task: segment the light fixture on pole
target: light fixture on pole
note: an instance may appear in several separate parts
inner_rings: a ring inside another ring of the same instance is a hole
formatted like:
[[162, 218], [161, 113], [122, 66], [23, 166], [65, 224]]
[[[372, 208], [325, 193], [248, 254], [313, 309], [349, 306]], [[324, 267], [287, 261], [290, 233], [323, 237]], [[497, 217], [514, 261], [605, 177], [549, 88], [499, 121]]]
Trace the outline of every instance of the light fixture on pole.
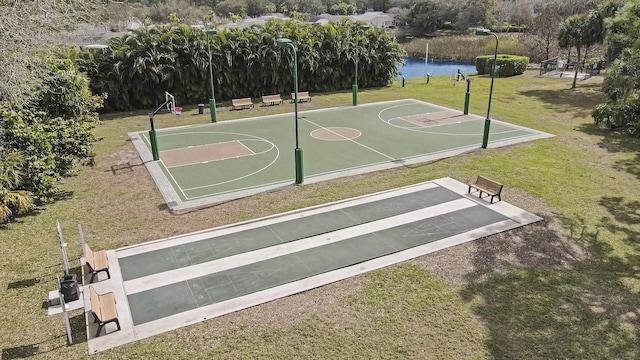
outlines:
[[280, 38], [276, 40], [276, 45], [281, 48], [289, 48], [293, 51], [294, 59], [293, 63], [294, 67], [294, 99], [295, 125], [295, 150], [294, 154], [295, 158], [295, 183], [300, 185], [303, 181], [303, 150], [299, 147], [298, 122], [298, 91], [297, 68], [297, 55], [295, 47], [293, 45], [291, 40], [286, 38]]
[[483, 135], [482, 148], [486, 148], [488, 143], [488, 139], [490, 127], [490, 111], [492, 95], [493, 86], [494, 82], [496, 65], [497, 60], [498, 44], [499, 43], [497, 35], [493, 32], [487, 29], [477, 28], [474, 35], [483, 36], [488, 36], [493, 35], [496, 41], [496, 45], [494, 55], [491, 74], [491, 81], [489, 97], [487, 111], [487, 116], [485, 120], [484, 131]]
[[210, 84], [211, 88], [211, 97], [209, 101], [211, 118], [211, 122], [215, 123], [217, 121], [216, 116], [216, 108], [214, 88], [214, 84], [212, 66], [212, 57], [211, 52], [210, 41], [209, 36], [214, 35], [217, 33], [216, 29], [209, 29], [206, 31], [207, 39], [209, 65]]
[[[358, 51], [359, 45], [358, 36], [358, 32], [356, 29], [355, 48], [355, 76], [354, 83], [352, 87], [353, 101], [353, 105], [356, 106], [358, 102], [358, 62], [359, 56]], [[368, 25], [361, 25], [360, 24], [359, 29], [365, 31], [369, 29], [371, 27]]]

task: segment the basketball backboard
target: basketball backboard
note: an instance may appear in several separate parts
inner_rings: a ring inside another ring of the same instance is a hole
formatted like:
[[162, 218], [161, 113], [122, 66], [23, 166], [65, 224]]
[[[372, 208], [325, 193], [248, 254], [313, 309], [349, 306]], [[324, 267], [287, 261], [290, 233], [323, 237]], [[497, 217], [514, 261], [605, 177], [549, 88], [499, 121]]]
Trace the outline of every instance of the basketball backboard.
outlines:
[[165, 97], [167, 110], [171, 112], [174, 112], [175, 110], [175, 99], [173, 95], [168, 92], [165, 92]]

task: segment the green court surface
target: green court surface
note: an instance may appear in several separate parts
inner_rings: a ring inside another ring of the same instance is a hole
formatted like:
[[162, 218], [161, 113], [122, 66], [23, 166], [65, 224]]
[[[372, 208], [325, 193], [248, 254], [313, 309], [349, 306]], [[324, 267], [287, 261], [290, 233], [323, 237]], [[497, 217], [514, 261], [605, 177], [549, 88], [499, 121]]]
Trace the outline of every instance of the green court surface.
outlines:
[[[445, 178], [414, 185], [221, 227], [107, 251], [111, 278], [102, 277], [92, 285], [99, 293], [114, 292], [121, 330], [117, 331], [114, 324], [108, 324], [103, 336], [95, 337], [96, 325], [91, 321], [87, 322], [89, 352], [93, 353], [294, 294], [386, 266], [541, 220], [536, 216], [502, 201], [491, 204], [486, 198], [478, 198], [477, 193], [467, 194], [467, 185], [449, 178]], [[84, 302], [89, 305], [88, 291], [84, 289]]]
[[435, 241], [507, 219], [499, 214], [478, 206], [474, 206], [390, 228], [297, 252], [178, 282], [129, 295], [128, 300], [132, 315], [134, 326], [207, 305], [214, 304], [324, 273]]
[[[131, 138], [171, 210], [177, 210], [231, 199], [292, 185], [295, 177], [294, 153], [296, 136], [294, 113], [157, 130], [160, 161], [153, 161], [147, 132], [130, 133]], [[481, 147], [485, 119], [481, 116], [470, 115], [412, 99], [301, 112], [298, 117], [298, 134], [299, 146], [303, 151], [303, 164], [304, 182], [308, 183], [452, 156]], [[489, 147], [495, 147], [552, 136], [539, 131], [493, 120], [489, 137]]]
[[151, 251], [119, 259], [124, 281], [126, 281], [160, 272], [198, 264], [237, 254], [333, 231], [413, 211], [460, 198], [459, 195], [445, 188], [437, 187], [410, 194], [406, 194], [390, 199], [380, 200], [308, 216], [240, 231], [224, 235], [211, 237], [196, 241]]

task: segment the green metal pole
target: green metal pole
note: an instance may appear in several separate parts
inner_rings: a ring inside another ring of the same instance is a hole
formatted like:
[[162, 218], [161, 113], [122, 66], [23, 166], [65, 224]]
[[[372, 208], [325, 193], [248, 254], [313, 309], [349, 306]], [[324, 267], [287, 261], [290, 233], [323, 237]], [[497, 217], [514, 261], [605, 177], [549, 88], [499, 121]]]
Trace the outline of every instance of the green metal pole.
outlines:
[[358, 101], [357, 97], [358, 93], [358, 59], [359, 55], [358, 54], [358, 32], [356, 29], [355, 42], [355, 76], [354, 83], [352, 88], [353, 100], [353, 106], [357, 106]]
[[497, 35], [491, 31], [491, 34], [495, 37], [496, 41], [496, 45], [494, 54], [494, 58], [492, 66], [492, 73], [490, 89], [488, 105], [487, 112], [487, 116], [485, 120], [484, 129], [483, 139], [482, 144], [482, 148], [486, 148], [488, 144], [488, 140], [490, 127], [490, 111], [492, 95], [493, 86], [494, 82], [496, 65], [497, 59], [498, 45], [499, 41]]
[[149, 113], [150, 125], [149, 137], [151, 145], [151, 149], [154, 162], [159, 160], [159, 152], [158, 148], [156, 131], [155, 130], [154, 123], [153, 119], [154, 113]]
[[209, 66], [211, 93], [211, 97], [209, 101], [211, 121], [213, 123], [217, 122], [216, 107], [214, 90], [214, 86], [212, 66], [211, 52], [209, 35], [216, 34], [216, 29], [208, 29], [207, 32], [207, 44], [208, 50]]
[[468, 79], [466, 80], [467, 84], [467, 88], [465, 96], [464, 113], [466, 115], [468, 115], [470, 98], [470, 87], [471, 79]]
[[159, 159], [159, 152], [158, 148], [156, 131], [154, 130], [150, 130], [149, 133], [150, 140], [153, 159], [154, 161], [158, 161]]
[[357, 107], [358, 101], [358, 71], [359, 49], [359, 41], [358, 37], [359, 33], [359, 30], [367, 31], [371, 26], [364, 24], [359, 26], [356, 30], [355, 41], [355, 76], [354, 83], [352, 87], [353, 101], [353, 105]]
[[298, 115], [298, 91], [297, 68], [297, 53], [295, 48], [290, 42], [289, 45], [293, 52], [294, 56], [294, 101], [295, 123], [295, 138], [296, 146], [294, 155], [295, 157], [295, 174], [296, 172], [295, 183], [300, 185], [303, 181], [303, 152], [299, 145], [299, 138]]

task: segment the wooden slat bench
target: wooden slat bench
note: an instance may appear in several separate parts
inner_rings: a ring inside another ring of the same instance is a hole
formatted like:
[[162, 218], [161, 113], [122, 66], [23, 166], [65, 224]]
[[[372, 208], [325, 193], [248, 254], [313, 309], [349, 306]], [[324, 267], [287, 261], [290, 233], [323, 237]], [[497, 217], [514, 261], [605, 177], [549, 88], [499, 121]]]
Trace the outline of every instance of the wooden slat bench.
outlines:
[[[308, 91], [304, 92], [298, 92], [298, 96], [297, 98], [299, 103], [302, 102], [309, 102], [311, 101], [311, 97]], [[291, 101], [292, 103], [295, 102], [295, 93], [291, 93]]]
[[116, 322], [117, 330], [121, 330], [117, 313], [115, 297], [112, 291], [111, 292], [99, 295], [92, 286], [89, 286], [90, 292], [91, 311], [94, 318], [94, 323], [98, 322], [98, 328], [96, 333], [96, 337], [99, 337], [102, 330], [105, 325], [111, 322]]
[[107, 254], [105, 250], [94, 252], [91, 249], [88, 244], [85, 243], [85, 249], [86, 263], [89, 269], [89, 271], [92, 275], [90, 281], [91, 284], [98, 273], [103, 271], [107, 273], [108, 279], [110, 279], [110, 275], [109, 271]]
[[274, 95], [270, 95], [262, 96], [262, 102], [263, 106], [270, 105], [279, 105], [283, 104], [283, 101], [280, 94], [276, 94]]
[[491, 200], [490, 203], [493, 203], [494, 197], [498, 197], [499, 201], [501, 201], [501, 192], [503, 188], [503, 184], [498, 183], [482, 176], [478, 176], [475, 182], [469, 184], [468, 193], [471, 193], [472, 188], [479, 191], [479, 197], [482, 198], [482, 194], [485, 193], [491, 196]]
[[254, 107], [254, 105], [252, 102], [251, 98], [242, 98], [240, 99], [232, 99], [232, 110], [241, 109], [250, 109]]

